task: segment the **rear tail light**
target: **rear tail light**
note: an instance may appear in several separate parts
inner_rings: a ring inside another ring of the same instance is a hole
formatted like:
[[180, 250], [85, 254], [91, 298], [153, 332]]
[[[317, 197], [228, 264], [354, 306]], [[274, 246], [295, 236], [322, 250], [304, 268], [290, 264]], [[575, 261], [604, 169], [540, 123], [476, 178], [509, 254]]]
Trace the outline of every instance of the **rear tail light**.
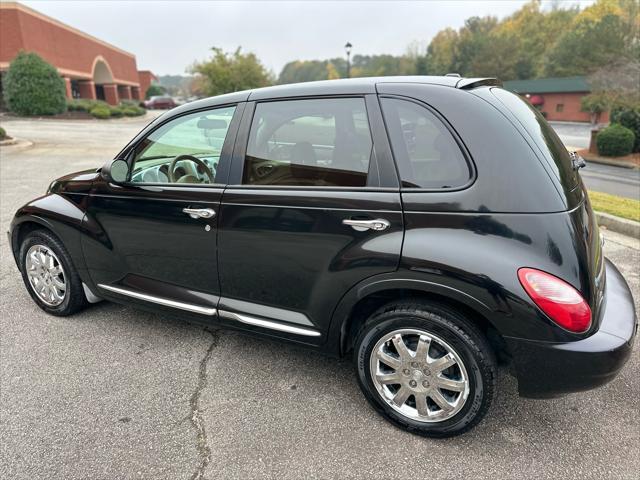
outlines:
[[527, 293], [540, 309], [559, 325], [565, 329], [575, 333], [585, 332], [591, 326], [591, 309], [579, 292], [569, 284], [554, 276], [538, 270], [529, 268], [520, 268], [518, 272], [518, 277], [523, 287]]

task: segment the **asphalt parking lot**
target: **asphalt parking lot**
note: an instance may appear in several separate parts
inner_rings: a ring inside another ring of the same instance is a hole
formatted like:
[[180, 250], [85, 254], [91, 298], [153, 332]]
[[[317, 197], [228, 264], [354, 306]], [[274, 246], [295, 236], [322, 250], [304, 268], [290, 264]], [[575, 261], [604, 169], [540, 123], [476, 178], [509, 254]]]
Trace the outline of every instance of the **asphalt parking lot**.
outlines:
[[[432, 441], [402, 432], [376, 415], [359, 392], [350, 362], [330, 359], [287, 345], [250, 338], [231, 331], [191, 325], [176, 319], [103, 302], [71, 318], [55, 318], [39, 310], [26, 293], [3, 232], [0, 236], [2, 294], [0, 298], [0, 478], [11, 479], [51, 479], [378, 478], [564, 478], [636, 478], [640, 469], [640, 348], [636, 345], [631, 361], [614, 381], [601, 389], [547, 401], [520, 399], [515, 380], [501, 370], [496, 400], [488, 416], [476, 429], [458, 438]], [[69, 172], [104, 164], [141, 128], [147, 120], [69, 121], [4, 119], [0, 122], [9, 134], [34, 142], [31, 146], [0, 147], [0, 225], [4, 233], [16, 208], [44, 192], [52, 179]], [[637, 303], [640, 299], [640, 241], [606, 231], [605, 252], [630, 282]]]

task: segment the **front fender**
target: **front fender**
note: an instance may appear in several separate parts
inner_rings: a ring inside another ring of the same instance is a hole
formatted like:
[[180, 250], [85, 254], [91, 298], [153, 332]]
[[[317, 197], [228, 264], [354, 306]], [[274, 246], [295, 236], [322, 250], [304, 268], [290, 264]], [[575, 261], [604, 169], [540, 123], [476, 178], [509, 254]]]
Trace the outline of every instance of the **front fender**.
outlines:
[[32, 229], [38, 225], [49, 230], [58, 237], [68, 251], [81, 278], [84, 282], [87, 276], [85, 263], [80, 240], [82, 232], [82, 223], [84, 215], [85, 195], [74, 195], [73, 199], [57, 194], [47, 194], [28, 203], [19, 209], [14, 216], [10, 226], [9, 237], [11, 249], [19, 269], [21, 264], [18, 260], [21, 238], [27, 229]]

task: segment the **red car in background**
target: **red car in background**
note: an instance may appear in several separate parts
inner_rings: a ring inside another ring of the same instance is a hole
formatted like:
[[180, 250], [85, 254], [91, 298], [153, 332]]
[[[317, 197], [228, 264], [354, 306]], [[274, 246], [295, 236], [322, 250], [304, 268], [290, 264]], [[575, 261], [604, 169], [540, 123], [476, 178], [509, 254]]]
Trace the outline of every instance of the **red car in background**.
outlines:
[[143, 102], [143, 106], [148, 109], [171, 109], [177, 106], [177, 104], [171, 96], [153, 96], [147, 100]]

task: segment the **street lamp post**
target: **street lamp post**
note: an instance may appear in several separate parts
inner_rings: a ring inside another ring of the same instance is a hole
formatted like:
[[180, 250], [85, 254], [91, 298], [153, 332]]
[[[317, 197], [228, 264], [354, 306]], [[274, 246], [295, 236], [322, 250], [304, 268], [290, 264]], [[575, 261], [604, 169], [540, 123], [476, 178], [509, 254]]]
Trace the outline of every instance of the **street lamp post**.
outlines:
[[347, 71], [346, 69], [347, 74], [347, 78], [350, 78], [350, 69], [351, 71], [350, 57], [352, 46], [353, 45], [349, 42], [348, 41], [345, 45], [345, 49], [347, 56]]

